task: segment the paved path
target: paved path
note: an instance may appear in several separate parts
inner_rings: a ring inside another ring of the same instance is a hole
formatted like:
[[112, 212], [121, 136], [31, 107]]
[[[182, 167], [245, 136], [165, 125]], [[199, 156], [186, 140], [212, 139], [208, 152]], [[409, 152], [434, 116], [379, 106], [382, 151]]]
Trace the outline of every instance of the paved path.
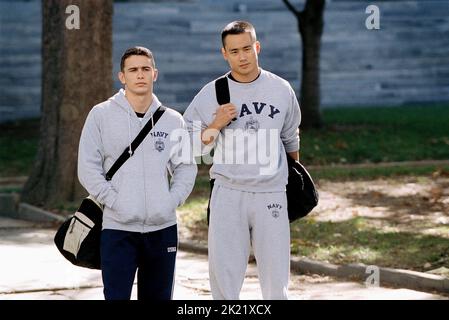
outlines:
[[[100, 271], [81, 268], [73, 266], [60, 255], [53, 243], [54, 229], [39, 227], [30, 222], [9, 219], [0, 217], [0, 255], [2, 262], [0, 266], [0, 300], [47, 299], [103, 300], [101, 276]], [[443, 296], [405, 289], [375, 288], [369, 288], [360, 283], [336, 280], [332, 278], [315, 275], [292, 275], [290, 286], [290, 299], [300, 300], [309, 299], [448, 299]], [[209, 286], [207, 256], [180, 251], [178, 255], [174, 299], [205, 300], [210, 300], [211, 296]], [[241, 299], [261, 299], [255, 266], [251, 264], [248, 269], [241, 295]], [[136, 299], [136, 291], [134, 286], [132, 299]]]

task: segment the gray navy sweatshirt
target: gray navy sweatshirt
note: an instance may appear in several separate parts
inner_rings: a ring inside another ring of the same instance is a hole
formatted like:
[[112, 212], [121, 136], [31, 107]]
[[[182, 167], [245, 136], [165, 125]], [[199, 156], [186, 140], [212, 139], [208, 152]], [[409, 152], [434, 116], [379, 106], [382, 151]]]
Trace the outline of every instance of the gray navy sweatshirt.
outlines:
[[301, 118], [300, 108], [294, 91], [287, 81], [272, 73], [262, 69], [257, 79], [249, 83], [240, 83], [228, 78], [230, 97], [230, 101], [237, 107], [237, 117], [227, 127], [223, 128], [214, 143], [207, 145], [201, 143], [201, 131], [208, 127], [213, 121], [218, 104], [215, 89], [215, 80], [205, 85], [195, 97], [183, 115], [192, 139], [195, 157], [206, 154], [214, 147], [213, 164], [210, 170], [210, 177], [215, 180], [215, 184], [238, 190], [256, 192], [275, 192], [284, 191], [288, 180], [288, 170], [286, 156], [286, 152], [294, 152], [299, 150], [299, 140], [298, 129]]

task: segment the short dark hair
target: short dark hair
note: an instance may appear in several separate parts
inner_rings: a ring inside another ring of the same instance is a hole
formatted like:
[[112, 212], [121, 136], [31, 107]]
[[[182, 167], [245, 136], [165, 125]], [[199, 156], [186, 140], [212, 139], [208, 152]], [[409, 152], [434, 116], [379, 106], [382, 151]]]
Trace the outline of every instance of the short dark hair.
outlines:
[[153, 68], [155, 68], [155, 62], [153, 53], [147, 48], [139, 46], [135, 46], [135, 47], [128, 48], [124, 53], [121, 58], [120, 67], [120, 69], [123, 73], [124, 69], [125, 61], [129, 56], [136, 55], [141, 55], [146, 56], [151, 59]]
[[223, 48], [225, 47], [225, 39], [227, 35], [233, 35], [242, 34], [246, 32], [250, 33], [251, 37], [254, 41], [257, 40], [256, 34], [254, 26], [250, 23], [246, 21], [234, 21], [225, 26], [221, 33], [221, 36]]

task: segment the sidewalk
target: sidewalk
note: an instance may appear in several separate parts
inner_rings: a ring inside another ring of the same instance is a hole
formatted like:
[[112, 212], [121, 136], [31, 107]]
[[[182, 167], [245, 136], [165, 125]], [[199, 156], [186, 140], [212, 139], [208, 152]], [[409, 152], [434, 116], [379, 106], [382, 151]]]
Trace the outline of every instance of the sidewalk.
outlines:
[[[0, 300], [99, 300], [103, 299], [101, 276], [101, 271], [81, 268], [72, 265], [60, 255], [53, 243], [54, 229], [44, 228], [42, 224], [0, 217], [0, 255], [2, 259], [0, 277]], [[408, 299], [449, 299], [444, 296], [406, 289], [396, 289], [377, 287], [367, 287], [362, 283], [346, 281], [340, 281], [328, 276], [308, 275], [298, 275], [292, 273], [290, 284], [290, 299], [294, 300], [315, 299], [358, 299]], [[207, 256], [183, 251], [179, 251], [177, 260], [175, 289], [173, 298], [177, 300], [208, 300], [212, 299], [209, 288]], [[240, 299], [261, 299], [255, 264], [249, 264]], [[132, 299], [136, 299], [136, 285], [133, 290]]]

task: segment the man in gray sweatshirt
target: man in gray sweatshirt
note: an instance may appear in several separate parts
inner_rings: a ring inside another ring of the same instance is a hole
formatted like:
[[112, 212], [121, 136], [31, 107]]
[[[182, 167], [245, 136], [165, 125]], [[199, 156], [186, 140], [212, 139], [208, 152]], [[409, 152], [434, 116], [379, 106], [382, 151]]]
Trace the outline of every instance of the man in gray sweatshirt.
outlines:
[[[99, 203], [104, 204], [103, 222], [101, 240], [101, 266], [105, 299], [130, 299], [136, 271], [138, 278], [138, 299], [171, 299], [173, 290], [176, 252], [178, 243], [176, 208], [184, 202], [193, 189], [197, 168], [192, 157], [190, 140], [182, 116], [174, 110], [167, 108], [157, 123], [139, 146], [131, 152], [131, 156], [119, 169], [110, 181], [104, 176], [126, 148], [131, 149], [131, 143], [148, 121], [153, 121], [152, 117], [161, 104], [153, 91], [153, 83], [157, 78], [158, 73], [153, 55], [147, 48], [134, 47], [127, 50], [121, 58], [121, 70], [118, 76], [124, 88], [107, 100], [93, 107], [87, 117], [80, 139], [78, 161], [78, 176], [82, 185]], [[169, 182], [168, 173], [172, 176]]]
[[233, 21], [222, 30], [222, 53], [231, 70], [225, 76], [229, 87], [230, 103], [219, 105], [216, 96], [215, 81], [208, 83], [195, 97], [183, 115], [191, 134], [195, 155], [206, 154], [214, 147], [213, 165], [210, 170], [211, 179], [215, 179], [210, 199], [210, 214], [208, 240], [210, 283], [213, 299], [238, 299], [242, 285], [252, 244], [257, 264], [263, 299], [287, 299], [290, 263], [290, 235], [286, 195], [286, 185], [288, 180], [287, 153], [295, 159], [299, 158], [299, 138], [300, 110], [295, 93], [287, 81], [259, 67], [258, 58], [260, 47], [254, 28], [249, 22]]

